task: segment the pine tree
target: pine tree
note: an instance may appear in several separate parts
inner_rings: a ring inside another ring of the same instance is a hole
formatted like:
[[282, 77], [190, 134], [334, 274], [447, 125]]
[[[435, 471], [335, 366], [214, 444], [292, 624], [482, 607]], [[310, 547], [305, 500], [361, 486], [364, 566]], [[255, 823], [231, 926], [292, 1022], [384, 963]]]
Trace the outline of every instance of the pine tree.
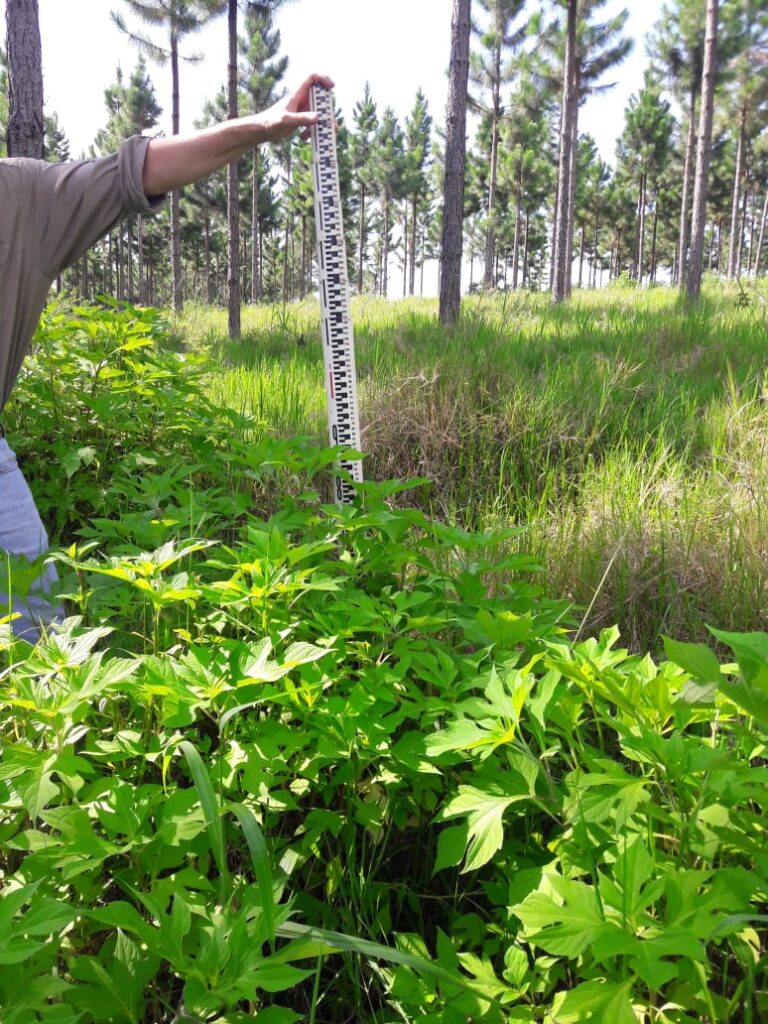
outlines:
[[549, 95], [541, 89], [523, 64], [518, 70], [515, 89], [510, 95], [508, 109], [501, 135], [499, 179], [511, 196], [514, 206], [512, 250], [512, 288], [517, 289], [525, 275], [526, 240], [531, 241], [525, 227], [554, 188], [554, 167], [549, 150], [551, 103]]
[[[288, 65], [288, 57], [278, 57], [281, 43], [280, 33], [273, 25], [273, 7], [248, 5], [245, 10], [244, 32], [239, 41], [242, 83], [247, 94], [250, 111], [256, 113], [271, 105], [275, 100], [278, 87], [284, 76]], [[251, 302], [258, 302], [262, 294], [261, 269], [263, 257], [263, 244], [260, 230], [262, 219], [261, 191], [264, 175], [261, 147], [254, 147], [251, 178]]]
[[402, 197], [402, 185], [404, 158], [404, 145], [403, 132], [391, 107], [386, 107], [376, 138], [376, 170], [375, 181], [381, 209], [381, 295], [386, 298], [388, 293], [388, 266], [392, 241], [391, 235], [394, 217], [394, 203]]
[[470, 97], [470, 105], [487, 119], [489, 127], [489, 164], [484, 288], [495, 287], [494, 273], [495, 251], [497, 173], [501, 124], [503, 115], [502, 90], [511, 78], [512, 68], [505, 58], [507, 52], [513, 53], [525, 37], [526, 26], [522, 25], [513, 30], [513, 26], [525, 7], [525, 0], [478, 0], [479, 7], [487, 17], [487, 24], [481, 28], [476, 26], [474, 30], [480, 41], [482, 49], [471, 53], [469, 74], [471, 83], [480, 93]]
[[44, 115], [44, 143], [43, 158], [49, 162], [67, 162], [70, 158], [70, 145], [66, 135], [59, 122], [58, 114], [54, 111], [49, 115]]
[[[221, 11], [221, 0], [125, 0], [130, 12], [148, 26], [157, 28], [167, 33], [168, 45], [157, 43], [144, 34], [129, 29], [122, 14], [112, 11], [112, 18], [117, 27], [127, 35], [129, 39], [158, 64], [164, 65], [170, 62], [172, 81], [172, 134], [177, 135], [179, 131], [180, 109], [179, 59], [195, 62], [200, 57], [181, 57], [178, 44], [187, 36], [200, 30], [207, 21]], [[180, 189], [171, 191], [171, 242], [172, 298], [174, 311], [180, 312], [183, 306], [180, 230]]]
[[446, 118], [445, 162], [443, 204], [443, 225], [441, 251], [439, 313], [440, 323], [446, 327], [454, 324], [460, 312], [461, 292], [461, 262], [462, 258], [466, 139], [466, 124], [471, 0], [453, 0], [448, 95]]
[[365, 82], [363, 98], [356, 103], [353, 112], [354, 131], [351, 140], [351, 154], [353, 171], [357, 182], [357, 259], [356, 276], [358, 293], [362, 293], [367, 238], [369, 230], [370, 213], [365, 206], [375, 179], [374, 157], [376, 132], [378, 127], [378, 119], [376, 105], [371, 95], [369, 83]]
[[684, 285], [688, 262], [693, 175], [696, 157], [696, 124], [697, 106], [701, 91], [705, 32], [705, 6], [701, 0], [671, 0], [662, 7], [662, 14], [649, 41], [649, 50], [653, 63], [663, 74], [677, 101], [683, 106], [687, 126], [679, 224], [678, 257], [676, 261], [673, 282]]
[[730, 93], [730, 105], [735, 115], [737, 146], [734, 172], [728, 258], [728, 278], [733, 279], [739, 274], [742, 246], [741, 213], [741, 199], [748, 172], [748, 153], [750, 142], [768, 100], [768, 13], [764, 0], [732, 0], [723, 7], [724, 31], [738, 50], [730, 69], [733, 84]]
[[406, 120], [405, 129], [405, 155], [403, 173], [403, 189], [410, 207], [410, 251], [408, 255], [409, 275], [408, 293], [413, 297], [415, 289], [417, 239], [419, 234], [418, 215], [421, 208], [427, 203], [429, 192], [428, 164], [430, 152], [432, 119], [428, 111], [428, 105], [424, 93], [419, 88], [412, 111]]
[[707, 9], [701, 108], [699, 125], [691, 236], [691, 252], [689, 268], [685, 284], [686, 294], [689, 300], [697, 300], [700, 294], [703, 263], [704, 234], [709, 180], [715, 85], [717, 66], [718, 20], [719, 10], [718, 0], [706, 0]]
[[637, 204], [636, 251], [635, 274], [638, 284], [643, 284], [645, 260], [646, 215], [649, 199], [649, 189], [654, 187], [665, 167], [669, 157], [675, 125], [668, 101], [662, 99], [660, 83], [651, 70], [647, 68], [644, 79], [644, 85], [638, 94], [631, 96], [625, 115], [625, 127], [617, 146], [617, 154], [636, 183], [638, 192]]
[[[570, 295], [571, 287], [575, 188], [578, 145], [578, 113], [580, 104], [590, 95], [610, 89], [614, 83], [602, 83], [602, 78], [610, 70], [623, 61], [633, 48], [633, 41], [623, 34], [630, 13], [625, 9], [602, 22], [593, 19], [608, 0], [567, 0], [567, 8], [562, 64], [563, 99], [561, 109], [560, 142], [555, 228], [553, 280], [553, 298], [558, 302]], [[566, 0], [556, 0], [561, 6]]]

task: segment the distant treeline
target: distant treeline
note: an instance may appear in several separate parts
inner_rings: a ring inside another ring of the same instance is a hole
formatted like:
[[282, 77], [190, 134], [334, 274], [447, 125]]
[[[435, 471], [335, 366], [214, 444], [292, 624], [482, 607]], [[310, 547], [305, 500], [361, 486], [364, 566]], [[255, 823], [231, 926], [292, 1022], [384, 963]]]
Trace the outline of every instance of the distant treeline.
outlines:
[[[763, 274], [768, 187], [768, 13], [763, 0], [668, 0], [646, 44], [648, 63], [642, 87], [627, 104], [613, 167], [601, 158], [593, 138], [578, 131], [579, 108], [589, 96], [610, 88], [634, 42], [626, 36], [628, 10], [604, 17], [605, 0], [553, 0], [539, 5], [520, 0], [473, 0], [468, 89], [452, 88], [450, 99], [474, 112], [474, 140], [466, 153], [463, 212], [464, 263], [473, 289], [552, 289], [555, 299], [567, 297], [573, 287], [597, 287], [623, 275], [641, 284], [665, 279], [697, 293], [702, 269], [730, 277]], [[310, 145], [297, 138], [260, 148], [239, 162], [234, 191], [225, 170], [189, 188], [158, 217], [128, 219], [65, 276], [65, 284], [87, 297], [101, 290], [144, 303], [181, 305], [186, 297], [230, 304], [233, 336], [240, 301], [291, 301], [314, 288], [314, 234]], [[390, 296], [419, 294], [425, 262], [441, 256], [445, 134], [420, 90], [402, 125], [390, 106], [367, 87], [351, 112], [338, 112], [338, 146], [352, 290]], [[288, 63], [274, 19], [279, 2], [239, 5], [233, 0], [124, 0], [112, 18], [141, 51], [129, 76], [120, 71], [105, 91], [105, 119], [87, 156], [110, 152], [127, 136], [153, 130], [162, 111], [148, 64], [169, 65], [167, 88], [173, 97], [173, 124], [178, 126], [178, 64], [188, 36], [213, 17], [230, 15], [230, 76], [214, 101], [199, 113], [200, 125], [263, 109], [281, 95]], [[39, 74], [39, 55], [12, 54], [13, 38], [26, 38], [24, 20], [37, 17], [35, 0], [7, 0], [8, 57], [3, 52], [0, 85], [0, 131], [11, 152], [67, 160], [70, 146], [55, 114], [20, 109], [33, 90], [12, 90], [18, 110], [8, 112], [9, 78], [23, 74], [25, 82]], [[470, 9], [470, 0], [454, 0], [454, 45], [457, 20]]]

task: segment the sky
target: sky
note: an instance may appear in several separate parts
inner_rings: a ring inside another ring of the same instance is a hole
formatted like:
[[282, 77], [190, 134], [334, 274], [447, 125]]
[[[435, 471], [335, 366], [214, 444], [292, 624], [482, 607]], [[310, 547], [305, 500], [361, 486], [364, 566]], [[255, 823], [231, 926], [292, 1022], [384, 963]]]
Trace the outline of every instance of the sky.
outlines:
[[[390, 104], [402, 120], [410, 110], [418, 87], [425, 90], [433, 117], [442, 122], [447, 94], [446, 74], [450, 49], [451, 0], [317, 0], [295, 0], [284, 6], [278, 16], [283, 52], [290, 57], [286, 85], [296, 85], [312, 70], [332, 75], [336, 83], [336, 100], [348, 120], [367, 80], [380, 109]], [[110, 9], [125, 7], [119, 0], [39, 0], [46, 109], [55, 110], [71, 143], [72, 156], [84, 155], [105, 118], [103, 89], [114, 80], [117, 64], [128, 74], [136, 61], [136, 51], [111, 22]], [[630, 9], [628, 32], [635, 40], [635, 51], [615, 73], [616, 88], [603, 96], [590, 99], [582, 110], [580, 128], [594, 135], [604, 158], [613, 162], [616, 136], [620, 133], [625, 105], [630, 95], [640, 87], [646, 62], [644, 38], [658, 16], [662, 0], [608, 0], [604, 14], [609, 15], [626, 6]], [[226, 18], [222, 18], [185, 42], [185, 52], [203, 54], [201, 63], [181, 65], [181, 130], [191, 130], [206, 98], [214, 97], [226, 76]], [[169, 115], [162, 118], [161, 127], [170, 133], [170, 68], [150, 67], [159, 101]], [[0, 0], [0, 15], [4, 15], [4, 0]]]

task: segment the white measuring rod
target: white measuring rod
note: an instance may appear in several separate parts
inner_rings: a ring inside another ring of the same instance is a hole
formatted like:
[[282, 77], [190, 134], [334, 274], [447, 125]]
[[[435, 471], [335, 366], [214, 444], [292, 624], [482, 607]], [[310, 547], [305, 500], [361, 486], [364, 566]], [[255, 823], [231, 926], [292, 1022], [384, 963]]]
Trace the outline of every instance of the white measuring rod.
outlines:
[[[315, 83], [311, 91], [311, 108], [320, 114], [320, 121], [312, 130], [313, 174], [315, 214], [317, 241], [319, 285], [322, 321], [322, 337], [330, 442], [334, 446], [340, 445], [360, 452], [360, 432], [353, 332], [350, 307], [345, 240], [343, 226], [337, 158], [333, 92]], [[338, 474], [334, 474], [334, 495], [338, 504], [351, 503], [355, 494], [354, 488]], [[354, 481], [362, 482], [362, 468], [359, 460], [348, 460], [341, 458], [336, 467], [345, 470]]]

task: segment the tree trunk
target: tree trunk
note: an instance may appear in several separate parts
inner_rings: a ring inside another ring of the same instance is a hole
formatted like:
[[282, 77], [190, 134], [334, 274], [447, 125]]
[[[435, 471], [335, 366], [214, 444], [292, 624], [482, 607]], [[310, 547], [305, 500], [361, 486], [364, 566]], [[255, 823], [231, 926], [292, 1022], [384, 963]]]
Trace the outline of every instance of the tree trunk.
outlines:
[[135, 302], [135, 288], [133, 258], [133, 234], [132, 230], [133, 218], [129, 217], [125, 220], [126, 230], [127, 266], [127, 287], [128, 301], [132, 303]]
[[[172, 293], [172, 304], [175, 312], [180, 313], [183, 308], [183, 296], [181, 254], [180, 221], [180, 191], [176, 189], [171, 192], [170, 203], [171, 233]], [[178, 135], [180, 110], [179, 95], [179, 68], [178, 41], [175, 23], [171, 23], [171, 59], [172, 81], [172, 135]]]
[[463, 239], [463, 213], [465, 169], [467, 88], [469, 59], [470, 14], [471, 0], [453, 0], [448, 98], [446, 120], [445, 168], [440, 276], [439, 318], [442, 325], [452, 325], [459, 316], [461, 297], [461, 270]]
[[645, 173], [641, 175], [639, 204], [638, 213], [638, 245], [637, 268], [637, 277], [638, 285], [642, 287], [643, 281], [645, 249], [644, 243], [645, 239], [645, 218], [646, 196], [646, 185], [647, 177]]
[[307, 249], [306, 245], [307, 237], [306, 225], [307, 221], [306, 212], [302, 216], [301, 241], [301, 268], [300, 277], [299, 298], [303, 299], [306, 293]]
[[567, 226], [566, 256], [565, 267], [565, 298], [570, 297], [572, 289], [574, 236], [577, 176], [578, 132], [578, 121], [580, 82], [580, 73], [577, 59], [574, 66], [575, 84], [574, 90], [575, 98], [571, 113], [571, 142], [568, 191]]
[[[282, 296], [282, 301], [285, 305], [288, 300], [288, 273], [289, 251], [289, 242], [292, 229], [290, 210], [286, 210], [285, 218], [283, 265]], [[288, 152], [287, 167], [286, 193], [290, 191], [292, 171], [292, 161], [290, 149]]]
[[746, 228], [748, 208], [750, 198], [748, 185], [745, 185], [742, 202], [742, 207], [740, 220], [738, 244], [737, 247], [736, 276], [740, 277], [742, 268], [744, 241], [746, 234]]
[[[125, 291], [125, 270], [124, 241], [122, 225], [119, 225], [116, 234], [116, 254], [117, 276], [117, 296], [120, 301], [124, 300], [126, 296]], [[110, 274], [109, 289], [111, 292], [112, 287], [111, 274], [111, 259], [110, 262]], [[111, 244], [110, 246], [110, 255], [111, 253]]]
[[581, 230], [580, 253], [579, 265], [578, 288], [581, 289], [583, 284], [583, 273], [585, 250], [585, 245], [586, 223], [582, 221]]
[[[239, 213], [239, 177], [237, 159], [228, 163], [227, 184], [228, 258], [227, 282], [228, 286], [228, 327], [230, 340], [239, 340], [241, 336], [240, 246]], [[237, 27], [238, 9], [237, 0], [228, 0], [228, 37], [229, 51], [227, 101], [228, 117], [235, 120], [238, 116], [237, 43]]]
[[358, 253], [357, 286], [358, 294], [362, 294], [363, 286], [363, 278], [365, 238], [365, 207], [366, 195], [365, 184], [361, 182], [360, 189], [359, 239], [358, 242]]
[[251, 255], [252, 259], [251, 280], [251, 302], [255, 304], [259, 301], [261, 294], [260, 240], [259, 233], [259, 147], [255, 147], [253, 153], [252, 196], [251, 244], [252, 250]]
[[144, 278], [144, 256], [143, 252], [144, 236], [144, 221], [142, 215], [137, 215], [137, 266], [138, 288], [138, 300], [140, 305], [146, 305], [146, 290]]
[[410, 267], [409, 290], [409, 295], [414, 297], [415, 291], [416, 253], [417, 227], [417, 215], [418, 195], [413, 195], [411, 201], [411, 228], [410, 251]]
[[[554, 287], [555, 275], [555, 270], [557, 259], [558, 233], [558, 213], [560, 206], [560, 185], [559, 166], [558, 169], [558, 175], [555, 186], [555, 193], [552, 214], [551, 245], [551, 251], [549, 273], [549, 290], [552, 291]], [[561, 101], [561, 113], [559, 135], [561, 140], [565, 129], [566, 109], [565, 103]]]
[[43, 121], [43, 87], [41, 45], [39, 23], [38, 0], [6, 0], [6, 35], [9, 105], [7, 131], [7, 152], [9, 157], [29, 157], [37, 159], [43, 159], [44, 128]]
[[[753, 192], [750, 196], [750, 216], [749, 243], [747, 253], [747, 274], [751, 275], [752, 260], [755, 242], [755, 200], [756, 196]], [[743, 270], [740, 264], [740, 273]]]
[[555, 302], [563, 301], [567, 292], [567, 268], [569, 211], [571, 191], [570, 183], [571, 155], [574, 115], [574, 110], [578, 103], [575, 68], [576, 62], [576, 46], [577, 0], [568, 0], [566, 46], [563, 73], [563, 88], [560, 148], [558, 174], [557, 205], [555, 219], [554, 267], [552, 292]]
[[658, 191], [654, 203], [654, 213], [652, 230], [651, 255], [649, 277], [650, 283], [655, 283], [657, 270], [657, 245], [658, 223]]
[[425, 252], [426, 234], [426, 219], [422, 219], [421, 241], [420, 245], [421, 251], [420, 276], [420, 296], [423, 297], [424, 283]]
[[691, 85], [689, 120], [683, 177], [683, 186], [681, 206], [677, 270], [673, 284], [679, 284], [684, 288], [686, 279], [690, 230], [690, 219], [689, 210], [691, 194], [691, 179], [693, 167], [693, 156], [696, 143], [696, 133], [695, 116], [699, 87], [699, 83], [695, 81]]
[[494, 94], [494, 107], [492, 131], [489, 189], [487, 212], [488, 221], [486, 233], [485, 256], [483, 285], [484, 289], [493, 289], [496, 285], [494, 266], [494, 260], [496, 247], [495, 230], [495, 200], [497, 184], [498, 164], [498, 136], [499, 132], [498, 115], [496, 109], [499, 100]]
[[526, 211], [524, 236], [523, 251], [523, 272], [522, 285], [524, 289], [527, 287], [529, 275], [529, 240], [530, 212]]
[[520, 233], [522, 217], [521, 205], [518, 198], [516, 206], [513, 252], [512, 287], [515, 292], [518, 288], [519, 270], [520, 237]]
[[763, 248], [766, 225], [768, 218], [768, 192], [767, 190], [763, 208], [761, 222], [754, 263], [754, 277], [757, 278], [759, 274], [761, 260]]
[[204, 255], [205, 271], [206, 293], [206, 303], [210, 306], [213, 302], [213, 295], [211, 265], [210, 230], [210, 215], [208, 206], [206, 206], [204, 222]]
[[686, 284], [686, 294], [689, 300], [695, 300], [700, 296], [702, 270], [704, 234], [709, 178], [717, 53], [718, 0], [707, 0], [707, 12], [703, 79], [698, 149], [697, 154], [691, 238], [691, 255]]
[[595, 219], [594, 242], [593, 261], [592, 284], [592, 288], [596, 289], [597, 285], [598, 258], [599, 230], [599, 215], [596, 214]]
[[740, 219], [741, 189], [744, 172], [744, 151], [746, 139], [746, 120], [747, 112], [746, 105], [743, 105], [740, 112], [735, 171], [732, 200], [731, 221], [728, 258], [728, 279], [733, 280], [737, 275], [741, 242]]
[[408, 278], [409, 232], [407, 202], [404, 211], [404, 226], [403, 249], [403, 298], [407, 296]]
[[390, 196], [385, 191], [384, 202], [384, 226], [383, 249], [382, 260], [383, 264], [382, 271], [382, 296], [387, 299], [388, 287], [388, 272], [389, 250], [390, 216]]

